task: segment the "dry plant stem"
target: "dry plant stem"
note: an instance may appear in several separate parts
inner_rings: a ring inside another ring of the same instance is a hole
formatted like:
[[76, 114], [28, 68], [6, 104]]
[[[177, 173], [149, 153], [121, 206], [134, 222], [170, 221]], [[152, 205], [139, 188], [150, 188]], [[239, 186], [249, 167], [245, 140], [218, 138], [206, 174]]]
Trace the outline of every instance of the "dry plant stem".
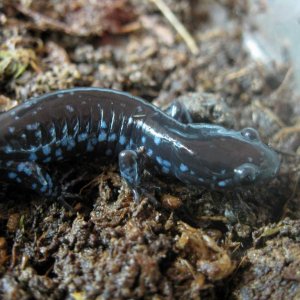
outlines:
[[292, 68], [290, 67], [287, 71], [285, 75], [283, 80], [277, 89], [272, 93], [271, 97], [277, 97], [282, 93], [284, 93], [284, 91], [289, 85], [290, 87], [290, 82], [294, 81], [293, 80], [294, 73]]
[[243, 68], [233, 72], [231, 72], [225, 76], [227, 82], [228, 81], [233, 81], [239, 78], [243, 77], [248, 74], [252, 72], [250, 71], [253, 71], [253, 66], [247, 66]]
[[300, 132], [300, 124], [296, 124], [295, 126], [287, 127], [282, 128], [279, 132], [277, 132], [273, 139], [276, 143], [277, 142], [283, 138], [285, 136], [289, 134], [291, 134], [295, 133]]
[[280, 127], [286, 127], [285, 123], [279, 118], [279, 116], [274, 113], [268, 108], [262, 104], [259, 100], [253, 102], [253, 106], [257, 107], [258, 109], [263, 111], [264, 112]]
[[192, 53], [192, 54], [196, 55], [198, 52], [198, 48], [196, 43], [192, 36], [174, 14], [170, 9], [165, 3], [163, 0], [149, 0], [151, 1], [155, 4], [162, 13], [175, 29], [185, 42]]

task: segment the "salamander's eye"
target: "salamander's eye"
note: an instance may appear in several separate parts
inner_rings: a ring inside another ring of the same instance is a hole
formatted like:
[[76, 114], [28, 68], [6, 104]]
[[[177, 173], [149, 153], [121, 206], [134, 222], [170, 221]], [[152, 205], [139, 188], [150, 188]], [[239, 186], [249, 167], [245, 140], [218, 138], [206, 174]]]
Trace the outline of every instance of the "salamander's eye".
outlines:
[[241, 130], [241, 135], [251, 141], [258, 141], [260, 140], [258, 132], [255, 129], [251, 128], [243, 128], [245, 129]]
[[249, 183], [254, 182], [257, 177], [258, 171], [256, 166], [252, 164], [248, 163], [245, 163], [234, 170], [235, 175], [235, 179], [239, 182], [244, 183]]

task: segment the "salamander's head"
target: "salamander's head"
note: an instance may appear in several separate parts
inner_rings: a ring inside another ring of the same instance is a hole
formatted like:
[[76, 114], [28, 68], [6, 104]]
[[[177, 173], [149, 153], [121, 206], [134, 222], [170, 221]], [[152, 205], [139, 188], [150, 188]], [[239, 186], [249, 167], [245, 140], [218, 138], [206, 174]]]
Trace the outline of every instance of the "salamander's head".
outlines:
[[187, 125], [186, 138], [183, 143], [173, 150], [174, 160], [178, 161], [177, 165], [173, 170], [174, 175], [183, 182], [194, 184], [198, 184], [218, 189], [223, 189], [246, 185], [253, 185], [258, 183], [262, 183], [269, 180], [275, 176], [279, 170], [280, 162], [279, 158], [276, 152], [262, 142], [256, 130], [251, 128], [246, 128], [240, 131], [229, 130], [219, 126], [209, 125]]
[[268, 146], [261, 141], [259, 135], [255, 129], [251, 128], [246, 128], [239, 132], [243, 139], [244, 143], [240, 150], [249, 155], [247, 157], [247, 162], [238, 166], [234, 170], [234, 183], [244, 185], [255, 183], [262, 183], [275, 177], [279, 170], [280, 164], [280, 160], [276, 152]]

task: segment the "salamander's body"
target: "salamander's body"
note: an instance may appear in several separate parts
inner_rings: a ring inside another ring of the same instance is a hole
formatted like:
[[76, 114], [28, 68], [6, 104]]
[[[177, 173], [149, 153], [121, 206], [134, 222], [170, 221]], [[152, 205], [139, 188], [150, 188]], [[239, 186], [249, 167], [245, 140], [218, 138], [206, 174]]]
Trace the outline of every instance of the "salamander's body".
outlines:
[[173, 109], [168, 109], [169, 115], [143, 100], [122, 92], [97, 88], [75, 88], [45, 95], [28, 101], [5, 113], [0, 116], [0, 170], [2, 177], [47, 195], [53, 195], [56, 190], [50, 175], [46, 173], [43, 166], [51, 162], [63, 160], [70, 160], [82, 155], [111, 157], [119, 155], [119, 162], [121, 174], [134, 189], [139, 183], [139, 151], [143, 148], [143, 153], [157, 169], [166, 174], [173, 175], [183, 182], [221, 189], [267, 180], [275, 175], [279, 167], [279, 160], [277, 154], [267, 146], [261, 142], [255, 130], [250, 128], [239, 131], [229, 130], [219, 126], [204, 124], [184, 124], [173, 118], [176, 114]]

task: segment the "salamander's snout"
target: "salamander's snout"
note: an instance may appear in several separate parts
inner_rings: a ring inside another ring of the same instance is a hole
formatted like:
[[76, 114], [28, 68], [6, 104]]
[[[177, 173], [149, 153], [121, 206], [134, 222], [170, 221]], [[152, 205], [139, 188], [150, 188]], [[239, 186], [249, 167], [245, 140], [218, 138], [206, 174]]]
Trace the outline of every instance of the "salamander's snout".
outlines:
[[[245, 163], [241, 165], [234, 169], [234, 183], [239, 184], [246, 185], [254, 183], [262, 183], [271, 179], [275, 177], [278, 173], [280, 166], [280, 160], [278, 154], [273, 150], [264, 144], [263, 146], [264, 151], [261, 151], [262, 155], [260, 160], [256, 160], [256, 162], [250, 163]], [[255, 163], [259, 161], [261, 163]]]

